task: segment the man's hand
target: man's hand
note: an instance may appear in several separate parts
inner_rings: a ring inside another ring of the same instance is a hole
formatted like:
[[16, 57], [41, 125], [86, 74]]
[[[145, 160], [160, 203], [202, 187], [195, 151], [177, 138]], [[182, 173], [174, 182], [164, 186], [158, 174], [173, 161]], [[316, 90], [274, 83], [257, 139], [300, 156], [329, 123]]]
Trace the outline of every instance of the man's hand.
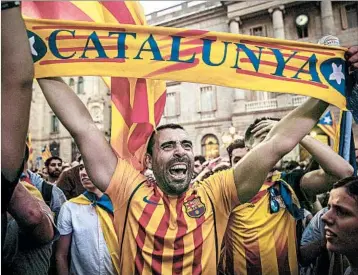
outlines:
[[351, 46], [347, 51], [345, 55], [346, 60], [348, 63], [349, 67], [351, 71], [358, 70], [358, 46]]
[[274, 120], [268, 119], [266, 120], [260, 121], [251, 132], [254, 134], [254, 137], [257, 137], [264, 133], [268, 132], [279, 122]]

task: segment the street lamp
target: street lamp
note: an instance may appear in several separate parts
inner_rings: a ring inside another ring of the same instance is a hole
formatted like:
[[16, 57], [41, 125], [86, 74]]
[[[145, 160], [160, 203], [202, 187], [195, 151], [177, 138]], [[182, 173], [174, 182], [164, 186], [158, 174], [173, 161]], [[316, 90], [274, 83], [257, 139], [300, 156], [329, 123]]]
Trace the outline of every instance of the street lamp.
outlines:
[[239, 139], [243, 139], [243, 136], [236, 132], [236, 128], [232, 125], [231, 127], [230, 125], [228, 132], [225, 132], [222, 136], [222, 140], [223, 144], [225, 147], [226, 149], [234, 140]]

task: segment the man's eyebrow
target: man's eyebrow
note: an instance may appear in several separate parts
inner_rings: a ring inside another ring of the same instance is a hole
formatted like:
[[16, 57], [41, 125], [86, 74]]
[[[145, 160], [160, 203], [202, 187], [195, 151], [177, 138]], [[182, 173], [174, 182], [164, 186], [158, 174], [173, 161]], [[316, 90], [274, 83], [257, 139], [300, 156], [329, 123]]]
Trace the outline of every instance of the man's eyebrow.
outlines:
[[331, 204], [331, 208], [333, 206], [334, 207], [342, 210], [348, 212], [352, 212], [352, 210], [343, 206], [339, 204]]
[[184, 140], [180, 142], [183, 143], [188, 143], [192, 145], [192, 142], [189, 140]]
[[168, 145], [171, 145], [176, 144], [176, 141], [165, 141], [167, 142], [163, 142], [160, 146], [161, 147]]

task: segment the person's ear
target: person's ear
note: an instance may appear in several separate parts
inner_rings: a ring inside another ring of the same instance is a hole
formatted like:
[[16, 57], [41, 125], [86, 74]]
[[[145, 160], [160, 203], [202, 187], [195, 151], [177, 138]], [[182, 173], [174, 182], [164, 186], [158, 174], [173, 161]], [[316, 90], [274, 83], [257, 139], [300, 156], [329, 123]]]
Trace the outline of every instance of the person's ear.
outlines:
[[150, 154], [146, 153], [145, 158], [145, 164], [147, 169], [152, 169], [152, 156]]

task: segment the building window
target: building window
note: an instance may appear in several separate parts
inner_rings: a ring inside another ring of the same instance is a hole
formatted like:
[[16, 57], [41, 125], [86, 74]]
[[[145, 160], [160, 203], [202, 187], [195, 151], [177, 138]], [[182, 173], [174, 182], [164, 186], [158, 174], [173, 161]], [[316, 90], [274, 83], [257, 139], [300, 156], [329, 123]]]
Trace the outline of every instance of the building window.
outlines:
[[84, 79], [81, 75], [78, 79], [77, 88], [77, 93], [80, 94], [84, 94]]
[[265, 26], [256, 26], [258, 27], [254, 27], [250, 29], [250, 35], [257, 36], [267, 36], [266, 31], [266, 30]]
[[78, 155], [80, 154], [80, 153], [76, 144], [74, 141], [72, 141], [71, 146], [71, 158], [72, 162], [76, 160]]
[[301, 27], [297, 27], [297, 34], [299, 39], [308, 37], [308, 25], [305, 25]]
[[180, 114], [180, 104], [179, 93], [176, 91], [168, 91], [166, 95], [166, 101], [164, 113], [164, 116], [167, 117], [179, 116]]
[[56, 115], [52, 114], [54, 115], [51, 115], [51, 133], [58, 133], [59, 131], [59, 121]]
[[200, 111], [203, 112], [212, 112], [216, 110], [216, 91], [213, 86], [204, 86], [200, 87]]
[[216, 136], [212, 134], [210, 134], [203, 137], [201, 145], [202, 147], [202, 154], [207, 160], [212, 159], [219, 157], [219, 144], [218, 140]]
[[354, 28], [358, 27], [358, 7], [357, 9], [358, 4], [356, 3], [348, 5], [345, 6], [347, 20], [347, 24], [348, 28]]
[[60, 143], [58, 143], [55, 141], [53, 141], [50, 145], [50, 151], [52, 156], [56, 156], [59, 157], [60, 153]]
[[73, 78], [70, 78], [69, 81], [69, 87], [74, 90], [75, 86], [75, 82]]

